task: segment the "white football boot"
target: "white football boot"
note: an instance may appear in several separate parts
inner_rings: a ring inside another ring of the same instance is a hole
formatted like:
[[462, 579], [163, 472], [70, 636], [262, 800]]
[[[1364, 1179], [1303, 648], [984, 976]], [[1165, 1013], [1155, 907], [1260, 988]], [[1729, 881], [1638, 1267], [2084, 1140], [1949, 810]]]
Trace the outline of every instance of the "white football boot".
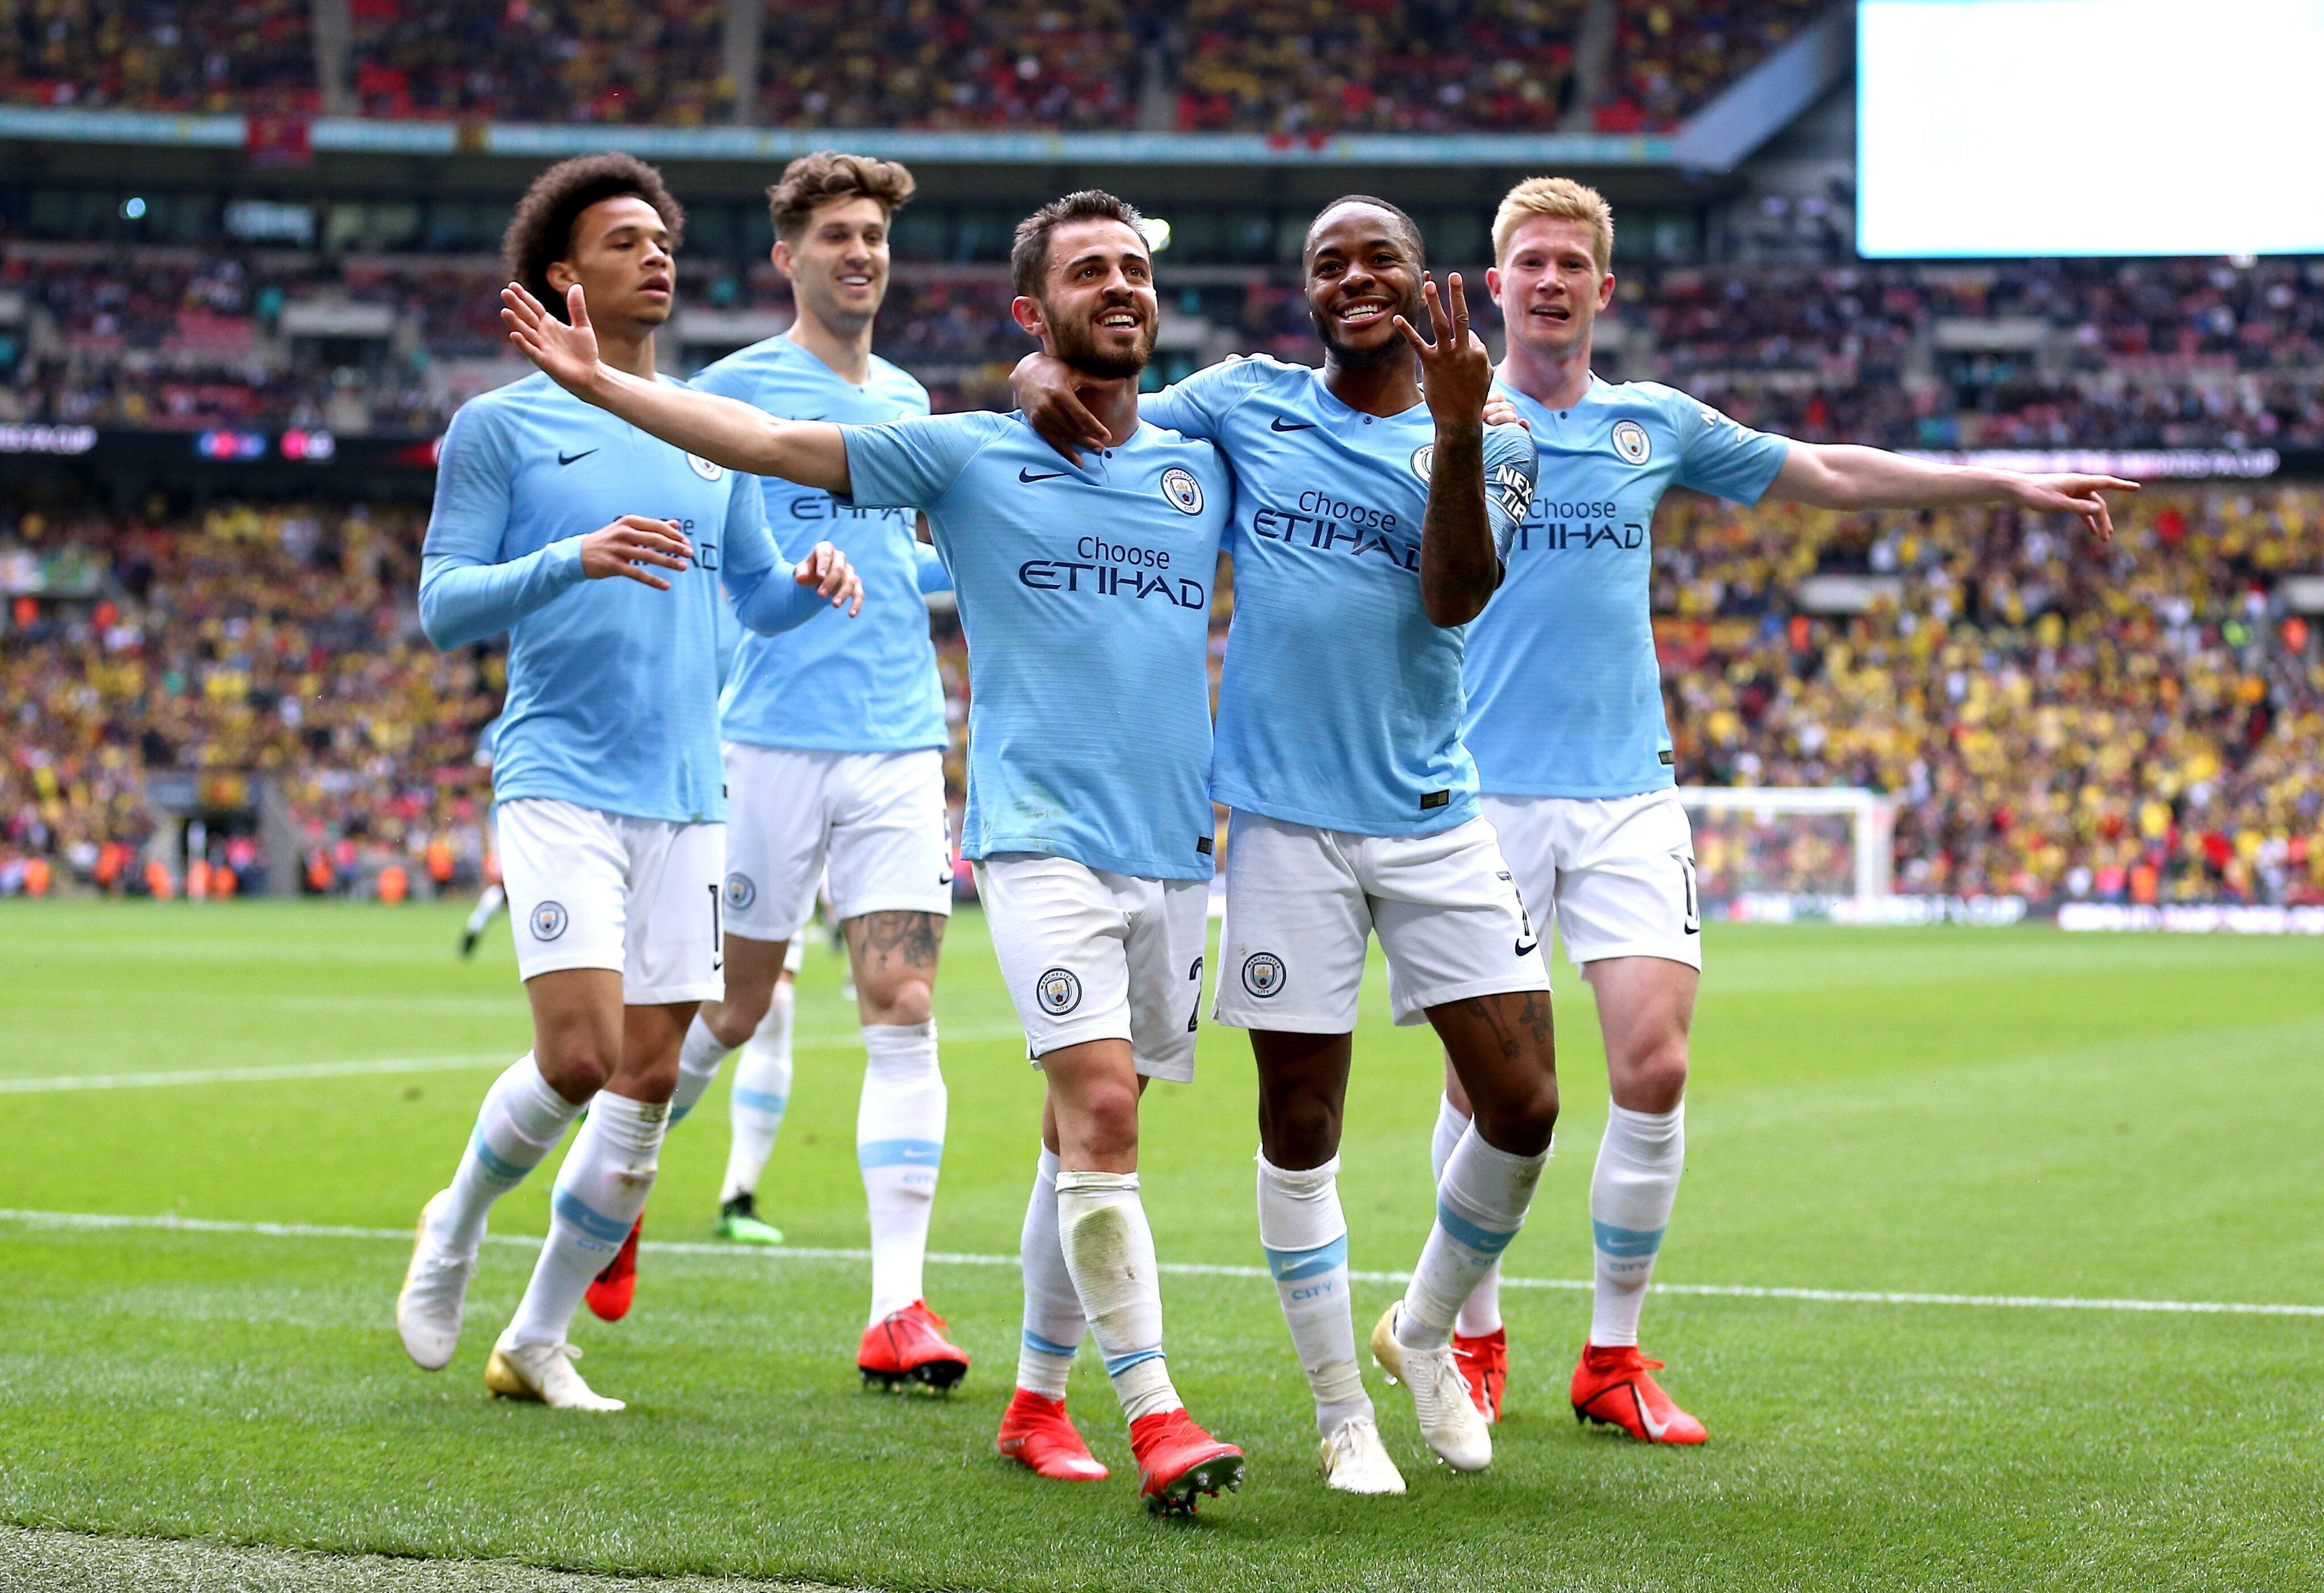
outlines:
[[1404, 1495], [1406, 1484], [1385, 1449], [1375, 1421], [1369, 1417], [1351, 1417], [1320, 1442], [1320, 1465], [1328, 1486], [1334, 1490], [1360, 1495]]
[[1492, 1447], [1489, 1429], [1473, 1402], [1450, 1342], [1419, 1350], [1402, 1346], [1394, 1331], [1403, 1311], [1400, 1299], [1379, 1320], [1369, 1340], [1375, 1360], [1391, 1382], [1403, 1384], [1411, 1393], [1425, 1441], [1435, 1454], [1453, 1469], [1467, 1472], [1480, 1471], [1490, 1464]]
[[432, 1197], [422, 1210], [405, 1279], [397, 1298], [396, 1322], [401, 1342], [411, 1360], [428, 1371], [441, 1369], [452, 1358], [461, 1333], [466, 1291], [478, 1266], [475, 1252], [463, 1257], [444, 1248], [434, 1237], [433, 1220], [451, 1192], [447, 1189]]
[[485, 1373], [486, 1386], [495, 1397], [541, 1403], [553, 1408], [612, 1413], [625, 1409], [625, 1402], [595, 1394], [571, 1364], [583, 1351], [568, 1343], [512, 1346], [497, 1343], [489, 1359]]

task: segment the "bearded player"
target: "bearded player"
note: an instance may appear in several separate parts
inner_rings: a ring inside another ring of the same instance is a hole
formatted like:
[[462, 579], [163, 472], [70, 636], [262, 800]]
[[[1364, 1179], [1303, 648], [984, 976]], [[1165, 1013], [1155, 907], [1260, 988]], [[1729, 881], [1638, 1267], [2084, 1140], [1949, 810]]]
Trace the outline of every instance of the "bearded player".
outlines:
[[[1613, 298], [1611, 208], [1597, 191], [1567, 179], [1536, 178], [1517, 185], [1500, 205], [1492, 227], [1497, 265], [1487, 279], [1508, 327], [1497, 390], [1531, 430], [1540, 456], [1539, 489], [1508, 559], [1507, 583], [1468, 634], [1464, 740], [1478, 764], [1483, 806], [1542, 936], [1561, 925], [1568, 956], [1594, 988], [1609, 1071], [1611, 1105], [1590, 1194], [1595, 1259], [1592, 1322], [1569, 1390], [1576, 1418], [1609, 1424], [1647, 1442], [1702, 1443], [1706, 1429], [1662, 1391], [1637, 1343], [1643, 1299], [1672, 1211], [1683, 1159], [1688, 1039], [1701, 964], [1701, 922], [1689, 824], [1677, 796], [1649, 611], [1650, 528], [1663, 493], [1676, 484], [1749, 505], [1766, 498], [1840, 511], [1952, 507], [1993, 502], [2079, 517], [2100, 538], [2112, 534], [2104, 492], [2137, 490], [2135, 483], [2101, 475], [2035, 476], [1923, 463], [1870, 447], [1805, 444], [1752, 430], [1680, 392], [1653, 382], [1606, 383], [1591, 370], [1593, 322]], [[1498, 1420], [1508, 1362], [1495, 1268], [1462, 1307], [1454, 1349], [1480, 1412]], [[1449, 1066], [1434, 1152], [1441, 1174], [1471, 1129], [1468, 1095]]]

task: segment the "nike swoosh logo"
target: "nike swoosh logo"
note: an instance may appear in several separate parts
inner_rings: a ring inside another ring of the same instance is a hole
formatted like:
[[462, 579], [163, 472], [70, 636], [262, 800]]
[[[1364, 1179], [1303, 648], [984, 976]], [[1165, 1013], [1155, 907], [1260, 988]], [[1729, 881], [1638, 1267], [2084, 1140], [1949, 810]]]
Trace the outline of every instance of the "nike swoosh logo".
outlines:
[[1314, 423], [1296, 423], [1286, 424], [1279, 415], [1271, 420], [1270, 430], [1279, 433], [1284, 433], [1315, 428]]
[[1031, 473], [1028, 468], [1020, 468], [1019, 479], [1020, 483], [1030, 483], [1051, 479], [1059, 479], [1070, 473], [1064, 472], [1039, 474]]
[[558, 456], [559, 465], [568, 465], [600, 450], [593, 448], [568, 456], [560, 451]]
[[1520, 939], [1516, 944], [1516, 954], [1521, 957], [1531, 953], [1539, 946], [1538, 938], [1532, 939]]
[[1642, 1395], [1633, 1386], [1631, 1391], [1642, 1424], [1654, 1441], [1660, 1441], [1668, 1431], [1668, 1423], [1657, 1423], [1651, 1413]]

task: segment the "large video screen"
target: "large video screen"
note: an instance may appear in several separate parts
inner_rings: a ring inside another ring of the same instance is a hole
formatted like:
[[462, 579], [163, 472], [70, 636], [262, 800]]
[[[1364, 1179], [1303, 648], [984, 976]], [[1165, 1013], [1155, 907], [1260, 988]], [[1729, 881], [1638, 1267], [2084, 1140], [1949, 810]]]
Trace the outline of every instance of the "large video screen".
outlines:
[[2324, 0], [1859, 0], [1858, 20], [1858, 251], [1877, 258], [2324, 253]]

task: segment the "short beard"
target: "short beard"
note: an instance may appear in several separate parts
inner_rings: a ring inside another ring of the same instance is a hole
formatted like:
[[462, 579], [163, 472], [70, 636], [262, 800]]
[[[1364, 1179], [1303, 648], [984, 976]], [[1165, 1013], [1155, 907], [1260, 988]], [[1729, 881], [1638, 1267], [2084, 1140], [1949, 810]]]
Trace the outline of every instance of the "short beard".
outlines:
[[1141, 373], [1150, 360], [1155, 332], [1151, 327], [1142, 328], [1142, 337], [1130, 353], [1118, 355], [1103, 353], [1096, 345], [1094, 326], [1070, 326], [1050, 316], [1044, 304], [1044, 317], [1049, 327], [1055, 356], [1077, 372], [1100, 380], [1113, 381], [1130, 379]]
[[[1335, 336], [1336, 324], [1330, 316], [1310, 306], [1311, 321], [1327, 350], [1342, 367], [1365, 368], [1390, 365], [1399, 358], [1412, 358], [1410, 345], [1399, 331], [1373, 347], [1351, 346]], [[1416, 328], [1425, 325], [1425, 300], [1416, 291], [1393, 314], [1401, 314], [1407, 324]]]
[[835, 296], [817, 292], [800, 294], [801, 298], [820, 322], [832, 332], [843, 337], [852, 337], [858, 335], [876, 318], [878, 303], [867, 313], [839, 307]]

